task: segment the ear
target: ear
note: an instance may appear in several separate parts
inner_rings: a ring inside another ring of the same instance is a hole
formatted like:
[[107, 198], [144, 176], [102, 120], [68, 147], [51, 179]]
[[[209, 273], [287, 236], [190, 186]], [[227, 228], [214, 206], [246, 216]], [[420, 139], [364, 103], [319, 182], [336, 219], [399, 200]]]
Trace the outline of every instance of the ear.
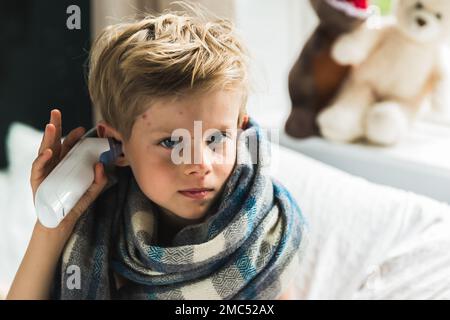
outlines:
[[249, 117], [248, 115], [244, 115], [243, 118], [242, 122], [241, 129], [245, 130], [247, 127], [249, 121]]
[[117, 143], [121, 144], [122, 152], [120, 156], [116, 159], [115, 164], [117, 166], [126, 167], [124, 166], [129, 166], [129, 163], [127, 158], [125, 154], [126, 154], [124, 146], [124, 140], [119, 132], [103, 120], [99, 121], [96, 128], [98, 137], [103, 138], [113, 138]]

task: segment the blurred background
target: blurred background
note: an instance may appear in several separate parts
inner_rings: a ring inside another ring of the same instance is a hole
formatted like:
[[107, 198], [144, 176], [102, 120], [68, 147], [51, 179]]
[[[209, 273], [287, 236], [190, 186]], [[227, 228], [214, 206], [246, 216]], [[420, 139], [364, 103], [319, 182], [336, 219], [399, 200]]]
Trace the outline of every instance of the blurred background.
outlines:
[[[147, 12], [160, 12], [169, 7], [172, 0], [82, 0], [78, 1], [68, 0], [51, 1], [19, 0], [17, 1], [1, 1], [0, 6], [0, 37], [2, 45], [0, 56], [0, 169], [7, 168], [6, 145], [5, 139], [10, 123], [18, 121], [39, 129], [43, 128], [48, 120], [49, 111], [53, 108], [60, 108], [64, 117], [64, 133], [79, 125], [87, 127], [93, 126], [93, 117], [85, 79], [86, 70], [85, 65], [92, 40], [100, 30], [109, 24], [116, 23], [137, 13]], [[255, 64], [252, 65], [255, 91], [250, 102], [250, 109], [260, 121], [269, 126], [276, 126], [285, 120], [290, 107], [289, 97], [287, 91], [287, 74], [298, 55], [304, 42], [316, 23], [316, 19], [307, 1], [285, 0], [278, 2], [274, 0], [254, 0], [238, 1], [234, 0], [210, 1], [198, 1], [217, 15], [228, 17], [235, 22], [250, 49]], [[81, 29], [70, 30], [65, 26], [68, 15], [65, 10], [72, 4], [76, 4], [81, 10]], [[374, 3], [379, 5], [383, 13], [389, 12], [390, 0], [378, 0]]]
[[[55, 1], [20, 0], [16, 1], [2, 1], [0, 5], [0, 36], [2, 45], [0, 64], [0, 169], [6, 169], [10, 161], [7, 155], [7, 134], [12, 123], [19, 122], [41, 130], [48, 120], [49, 112], [52, 108], [62, 109], [64, 135], [77, 126], [93, 127], [99, 117], [93, 112], [89, 99], [85, 80], [87, 59], [91, 43], [102, 29], [108, 25], [120, 22], [146, 12], [157, 13], [169, 8], [180, 9], [170, 0], [86, 0], [75, 1], [65, 0]], [[327, 144], [322, 140], [293, 141], [284, 136], [284, 125], [291, 109], [291, 104], [288, 88], [288, 74], [309, 37], [317, 25], [318, 20], [308, 1], [288, 0], [194, 0], [215, 14], [232, 20], [249, 49], [251, 56], [251, 74], [253, 86], [248, 105], [249, 112], [263, 127], [280, 129], [282, 144], [351, 173], [379, 182], [411, 190], [443, 199], [449, 199], [448, 195], [422, 184], [408, 172], [401, 175], [380, 174], [372, 165], [364, 163], [359, 169], [355, 167], [355, 154], [361, 151], [368, 154], [365, 158], [371, 160], [374, 147], [365, 145], [342, 146], [335, 152], [336, 145]], [[439, 177], [441, 168], [450, 173], [450, 139], [449, 126], [425, 124], [421, 121], [403, 143], [393, 148], [376, 148], [375, 153], [404, 168], [402, 161], [410, 160], [413, 152], [413, 167], [417, 162], [420, 169], [414, 169], [414, 173], [428, 165]], [[67, 8], [75, 3], [80, 9], [81, 29], [68, 30], [66, 23], [68, 17]], [[393, 6], [392, 0], [370, 0], [371, 11], [388, 16]], [[384, 166], [380, 171], [385, 173]]]
[[66, 29], [66, 9], [74, 2], [65, 0], [59, 1], [49, 1], [19, 0], [21, 1], [1, 1], [0, 6], [0, 37], [1, 43], [0, 62], [0, 169], [7, 166], [5, 137], [10, 124], [16, 120], [30, 125], [36, 128], [43, 128], [48, 120], [49, 109], [57, 107], [62, 109], [65, 119], [66, 129], [78, 125], [91, 126], [91, 115], [89, 99], [85, 84], [83, 66], [90, 46], [91, 34], [91, 23], [89, 17], [91, 10], [89, 0], [77, 1], [83, 13], [82, 29], [74, 31]]

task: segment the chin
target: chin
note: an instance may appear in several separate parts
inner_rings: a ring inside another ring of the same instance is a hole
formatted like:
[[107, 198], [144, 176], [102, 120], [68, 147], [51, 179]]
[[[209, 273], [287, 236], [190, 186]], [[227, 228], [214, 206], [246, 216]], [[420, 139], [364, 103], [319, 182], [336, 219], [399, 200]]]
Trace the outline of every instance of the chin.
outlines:
[[198, 212], [194, 212], [190, 215], [189, 215], [188, 219], [192, 220], [196, 220], [201, 219], [205, 216], [206, 212], [206, 209], [203, 210]]

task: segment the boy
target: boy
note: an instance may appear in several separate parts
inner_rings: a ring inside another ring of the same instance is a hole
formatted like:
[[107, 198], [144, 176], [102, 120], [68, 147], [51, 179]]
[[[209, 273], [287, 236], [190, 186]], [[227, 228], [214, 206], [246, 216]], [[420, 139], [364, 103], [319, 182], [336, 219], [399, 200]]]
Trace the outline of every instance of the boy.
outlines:
[[[263, 162], [268, 156], [267, 147], [259, 128], [246, 114], [247, 86], [247, 65], [244, 50], [228, 20], [206, 21], [199, 17], [168, 13], [131, 23], [125, 23], [107, 28], [96, 41], [91, 52], [89, 90], [93, 104], [104, 118], [97, 126], [98, 136], [113, 138], [122, 145], [122, 154], [116, 159], [113, 167], [95, 166], [95, 182], [83, 198], [55, 230], [46, 229], [37, 221], [29, 246], [9, 294], [9, 298], [110, 299], [259, 299], [292, 298], [292, 276], [304, 247], [304, 221], [297, 205], [290, 195], [280, 184], [269, 177]], [[61, 146], [61, 114], [54, 110], [32, 171], [31, 182], [34, 195], [40, 183], [85, 131], [79, 128], [72, 131]], [[256, 161], [250, 150], [252, 142], [257, 149]]]

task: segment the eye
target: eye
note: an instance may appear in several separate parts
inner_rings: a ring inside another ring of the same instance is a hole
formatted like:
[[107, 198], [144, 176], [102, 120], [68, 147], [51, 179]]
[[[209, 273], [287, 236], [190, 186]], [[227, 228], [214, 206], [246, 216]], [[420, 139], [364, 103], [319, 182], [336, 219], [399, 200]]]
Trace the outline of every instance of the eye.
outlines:
[[421, 10], [424, 9], [424, 5], [420, 2], [416, 3], [415, 7], [417, 10]]
[[436, 17], [438, 20], [442, 20], [443, 17], [442, 14], [438, 13], [437, 12]]
[[166, 138], [160, 141], [159, 144], [160, 145], [165, 148], [169, 149], [173, 148], [182, 141], [182, 137], [169, 137], [171, 138]]
[[208, 146], [209, 145], [216, 145], [224, 142], [225, 139], [228, 138], [228, 134], [225, 132], [221, 132], [217, 131], [207, 139]]

